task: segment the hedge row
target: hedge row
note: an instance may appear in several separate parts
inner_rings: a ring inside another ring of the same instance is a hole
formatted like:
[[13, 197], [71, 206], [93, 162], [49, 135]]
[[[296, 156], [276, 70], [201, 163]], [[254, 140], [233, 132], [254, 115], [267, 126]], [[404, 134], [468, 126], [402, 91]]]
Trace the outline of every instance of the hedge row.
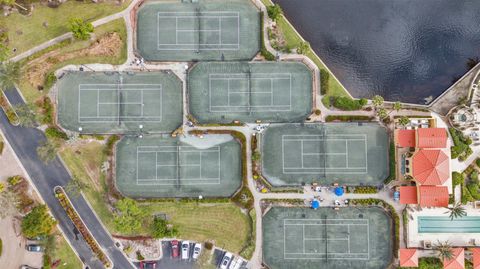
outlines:
[[275, 56], [270, 52], [266, 49], [264, 37], [264, 31], [263, 33], [264, 25], [264, 13], [262, 12], [260, 12], [260, 29], [261, 49], [260, 54], [268, 61], [273, 61], [275, 60]]
[[357, 115], [329, 115], [325, 118], [327, 122], [338, 121], [350, 122], [355, 121], [371, 121], [375, 118], [369, 116]]
[[385, 179], [384, 183], [387, 184], [396, 179], [396, 164], [395, 147], [394, 142], [390, 142], [389, 151], [389, 176]]
[[363, 108], [368, 102], [367, 99], [361, 98], [363, 99], [352, 99], [349, 97], [339, 96], [341, 97], [335, 97], [333, 102], [333, 106], [339, 109], [348, 111], [359, 110]]

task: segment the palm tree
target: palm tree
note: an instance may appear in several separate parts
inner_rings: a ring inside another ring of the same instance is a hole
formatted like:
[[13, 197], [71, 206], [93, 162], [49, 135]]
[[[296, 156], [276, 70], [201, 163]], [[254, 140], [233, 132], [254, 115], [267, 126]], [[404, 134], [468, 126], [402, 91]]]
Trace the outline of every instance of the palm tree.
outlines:
[[382, 107], [380, 107], [377, 111], [377, 116], [381, 119], [383, 120], [384, 119], [388, 117], [388, 114], [386, 109]]
[[5, 90], [11, 88], [15, 86], [15, 84], [19, 83], [21, 74], [21, 69], [20, 64], [19, 64], [15, 62], [5, 62], [0, 64], [0, 91]]
[[304, 41], [300, 42], [300, 43], [297, 48], [297, 53], [305, 55], [306, 54], [307, 54], [310, 48], [310, 44], [308, 42]]
[[449, 216], [452, 221], [455, 218], [459, 218], [463, 217], [467, 215], [465, 208], [463, 207], [461, 203], [457, 203], [453, 205], [453, 207], [447, 207], [448, 211], [444, 213], [446, 214], [450, 214]]
[[393, 109], [397, 111], [398, 113], [402, 108], [402, 103], [398, 101], [396, 101], [393, 105]]
[[65, 190], [66, 192], [74, 197], [76, 197], [80, 196], [81, 192], [89, 187], [88, 186], [88, 185], [82, 182], [78, 177], [74, 176], [72, 178], [65, 187]]
[[404, 127], [410, 123], [410, 119], [406, 116], [402, 116], [399, 120], [398, 123], [402, 126]]
[[384, 98], [383, 97], [379, 95], [375, 95], [372, 99], [372, 102], [375, 108], [383, 106], [384, 100]]
[[36, 116], [34, 112], [34, 108], [33, 105], [25, 104], [15, 105], [14, 109], [18, 117], [19, 122], [22, 127], [31, 128], [35, 127], [36, 125]]
[[437, 245], [434, 246], [434, 248], [437, 252], [437, 255], [439, 259], [443, 261], [446, 260], [451, 260], [453, 257], [453, 252], [452, 247], [448, 241], [446, 241], [442, 243], [439, 240], [437, 244]]
[[37, 147], [37, 154], [40, 160], [41, 160], [46, 164], [50, 163], [52, 161], [56, 158], [57, 154], [57, 149], [55, 145], [47, 140], [43, 142]]

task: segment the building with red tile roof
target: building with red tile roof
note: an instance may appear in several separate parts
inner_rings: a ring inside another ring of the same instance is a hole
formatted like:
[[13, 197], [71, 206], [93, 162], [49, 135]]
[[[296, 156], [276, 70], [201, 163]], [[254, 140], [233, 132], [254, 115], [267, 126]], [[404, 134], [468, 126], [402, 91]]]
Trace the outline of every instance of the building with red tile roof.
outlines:
[[416, 147], [419, 148], [445, 148], [447, 147], [447, 143], [448, 137], [447, 132], [445, 128], [420, 128], [418, 129], [417, 130], [417, 134]]
[[415, 130], [411, 130], [399, 129], [400, 130], [396, 130], [396, 146], [401, 147], [415, 147], [416, 145], [416, 132]]
[[400, 203], [403, 204], [418, 204], [417, 187], [415, 186], [402, 186], [399, 188], [400, 196]]
[[411, 172], [412, 176], [417, 183], [423, 185], [443, 185], [450, 177], [450, 158], [446, 152], [442, 149], [437, 149], [429, 150], [425, 149], [421, 149], [414, 153], [412, 160], [412, 170]]
[[399, 252], [400, 266], [403, 267], [418, 267], [418, 254], [416, 249], [400, 249]]
[[449, 201], [449, 196], [448, 187], [444, 186], [419, 186], [418, 191], [418, 203], [420, 206], [431, 207], [448, 207]]
[[473, 248], [472, 250], [471, 248], [472, 255], [473, 269], [480, 269], [480, 248]]
[[453, 256], [452, 259], [443, 259], [444, 269], [464, 269], [465, 267], [465, 260], [464, 249], [462, 248], [453, 248], [452, 251]]

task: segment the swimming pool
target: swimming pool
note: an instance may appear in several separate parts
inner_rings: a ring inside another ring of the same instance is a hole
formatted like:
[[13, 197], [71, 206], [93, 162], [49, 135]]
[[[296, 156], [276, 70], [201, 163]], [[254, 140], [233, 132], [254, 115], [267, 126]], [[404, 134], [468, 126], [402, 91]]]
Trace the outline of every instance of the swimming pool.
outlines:
[[467, 216], [451, 220], [449, 216], [439, 216], [425, 217], [421, 216], [423, 217], [418, 217], [418, 232], [421, 233], [480, 233], [480, 217]]

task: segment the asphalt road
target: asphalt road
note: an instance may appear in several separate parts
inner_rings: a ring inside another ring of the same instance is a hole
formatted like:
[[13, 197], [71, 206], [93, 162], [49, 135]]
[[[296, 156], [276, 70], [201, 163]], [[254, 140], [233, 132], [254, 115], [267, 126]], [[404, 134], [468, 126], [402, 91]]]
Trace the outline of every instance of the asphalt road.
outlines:
[[[16, 127], [11, 125], [2, 110], [0, 110], [0, 127], [36, 187], [43, 199], [50, 209], [53, 215], [79, 255], [81, 260], [90, 268], [99, 269], [104, 267], [96, 258], [84, 240], [75, 235], [74, 230], [74, 226], [57, 200], [54, 196], [53, 189], [56, 186], [66, 186], [71, 178], [67, 170], [58, 158], [47, 165], [37, 158], [36, 149], [38, 144], [46, 139], [43, 133], [37, 129], [31, 128]], [[112, 261], [115, 269], [134, 268], [118, 248], [116, 248], [113, 241], [83, 197], [72, 199], [72, 203], [88, 228]], [[5, 91], [8, 100], [14, 105], [24, 103], [16, 89]]]

